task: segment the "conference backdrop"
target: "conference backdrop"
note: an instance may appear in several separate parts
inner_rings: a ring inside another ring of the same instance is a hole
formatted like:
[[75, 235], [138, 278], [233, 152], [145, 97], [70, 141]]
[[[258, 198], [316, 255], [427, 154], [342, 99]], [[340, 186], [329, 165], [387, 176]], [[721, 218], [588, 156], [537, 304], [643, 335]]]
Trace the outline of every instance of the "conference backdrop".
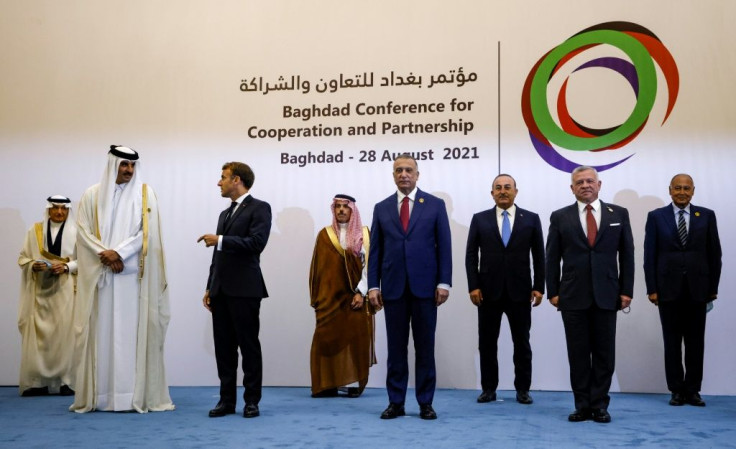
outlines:
[[[694, 203], [717, 210], [724, 253], [724, 273], [714, 310], [707, 317], [704, 394], [735, 394], [734, 306], [734, 178], [736, 35], [730, 19], [736, 16], [736, 4], [726, 0], [580, 1], [282, 1], [28, 1], [0, 2], [0, 149], [3, 161], [0, 182], [0, 277], [3, 295], [0, 308], [0, 384], [17, 384], [20, 346], [16, 322], [20, 272], [15, 261], [26, 230], [42, 216], [46, 196], [63, 193], [77, 202], [85, 188], [100, 181], [109, 144], [129, 145], [141, 154], [138, 170], [159, 195], [172, 314], [166, 345], [167, 375], [171, 385], [216, 385], [210, 314], [201, 305], [212, 252], [196, 239], [215, 230], [218, 213], [229, 205], [217, 189], [222, 163], [235, 160], [248, 163], [257, 175], [251, 194], [272, 204], [273, 229], [261, 262], [271, 297], [263, 301], [261, 334], [266, 385], [309, 386], [309, 353], [315, 317], [309, 305], [307, 276], [315, 237], [331, 220], [329, 203], [336, 192], [355, 196], [365, 225], [370, 225], [374, 204], [396, 191], [391, 172], [393, 157], [406, 151], [418, 158], [420, 188], [445, 200], [450, 217], [453, 249], [453, 283], [449, 301], [439, 309], [436, 352], [439, 388], [479, 388], [476, 309], [469, 300], [464, 265], [465, 243], [472, 214], [493, 207], [489, 188], [496, 173], [510, 173], [518, 183], [517, 204], [540, 214], [545, 233], [551, 211], [573, 203], [569, 170], [582, 163], [600, 168], [601, 199], [629, 208], [636, 245], [636, 288], [630, 314], [619, 313], [614, 391], [666, 392], [658, 310], [647, 301], [641, 264], [646, 212], [669, 203], [668, 182], [675, 173], [690, 172], [696, 184]], [[532, 312], [533, 389], [569, 390], [567, 358], [561, 316], [546, 300]], [[505, 319], [499, 342], [501, 389], [513, 389], [512, 347]], [[385, 325], [382, 311], [376, 318], [378, 364], [371, 369], [370, 386], [383, 387], [386, 367]]]

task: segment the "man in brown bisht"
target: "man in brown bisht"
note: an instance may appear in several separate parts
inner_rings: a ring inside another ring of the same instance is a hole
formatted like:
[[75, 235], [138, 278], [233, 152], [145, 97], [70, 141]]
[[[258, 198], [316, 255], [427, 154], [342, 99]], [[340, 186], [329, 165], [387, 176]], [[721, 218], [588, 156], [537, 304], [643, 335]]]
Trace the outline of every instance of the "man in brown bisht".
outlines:
[[346, 387], [347, 397], [359, 397], [367, 384], [370, 366], [376, 363], [374, 347], [374, 317], [365, 296], [367, 289], [367, 276], [366, 272], [369, 241], [368, 227], [363, 227], [354, 198], [347, 195], [339, 194], [334, 197], [331, 207], [333, 214], [333, 224], [321, 230], [317, 237], [311, 262], [309, 279], [311, 304], [316, 313], [316, 326], [311, 349], [312, 397], [338, 397], [338, 388]]

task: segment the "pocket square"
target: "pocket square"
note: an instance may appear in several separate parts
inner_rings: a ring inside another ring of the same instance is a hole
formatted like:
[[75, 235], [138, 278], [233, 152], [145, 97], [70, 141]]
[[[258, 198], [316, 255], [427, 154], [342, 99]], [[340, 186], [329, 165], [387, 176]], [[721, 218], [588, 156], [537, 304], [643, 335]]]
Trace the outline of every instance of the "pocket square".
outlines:
[[611, 223], [610, 226], [619, 226], [622, 224], [620, 223]]

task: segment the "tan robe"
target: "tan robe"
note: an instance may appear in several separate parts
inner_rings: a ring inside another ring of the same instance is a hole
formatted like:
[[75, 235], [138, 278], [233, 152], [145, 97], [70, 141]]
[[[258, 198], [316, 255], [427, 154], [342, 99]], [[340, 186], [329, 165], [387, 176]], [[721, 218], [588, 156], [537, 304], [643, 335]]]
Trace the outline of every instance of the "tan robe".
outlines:
[[22, 270], [21, 291], [18, 318], [18, 325], [22, 338], [21, 360], [19, 386], [20, 393], [30, 388], [39, 388], [48, 387], [49, 392], [53, 394], [58, 393], [62, 384], [73, 388], [73, 377], [72, 360], [74, 341], [72, 330], [72, 321], [76, 281], [76, 273], [51, 274], [50, 270], [33, 272], [32, 268], [34, 261], [43, 260], [54, 263], [69, 263], [74, 257], [73, 250], [76, 237], [76, 229], [74, 223], [66, 223], [62, 236], [62, 241], [72, 243], [62, 245], [62, 258], [44, 251], [43, 223], [39, 222], [28, 230], [18, 262]]
[[311, 304], [316, 313], [316, 325], [311, 348], [311, 367], [312, 393], [316, 394], [324, 390], [335, 388], [358, 382], [361, 393], [367, 384], [370, 366], [376, 363], [374, 347], [374, 318], [368, 309], [367, 300], [361, 310], [353, 310], [350, 305], [361, 277], [362, 267], [361, 259], [350, 252], [346, 252], [340, 247], [338, 238], [334, 234], [331, 240], [326, 227], [319, 234], [316, 241], [310, 269], [310, 290]]

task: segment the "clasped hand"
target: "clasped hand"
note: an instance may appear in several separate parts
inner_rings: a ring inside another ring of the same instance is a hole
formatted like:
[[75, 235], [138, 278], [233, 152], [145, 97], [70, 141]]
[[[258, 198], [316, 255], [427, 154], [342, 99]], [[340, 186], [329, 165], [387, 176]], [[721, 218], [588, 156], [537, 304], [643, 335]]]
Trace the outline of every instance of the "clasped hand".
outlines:
[[122, 272], [124, 268], [124, 264], [122, 260], [117, 252], [113, 250], [105, 250], [97, 254], [100, 256], [100, 262], [105, 266], [109, 267], [113, 273], [118, 273]]

